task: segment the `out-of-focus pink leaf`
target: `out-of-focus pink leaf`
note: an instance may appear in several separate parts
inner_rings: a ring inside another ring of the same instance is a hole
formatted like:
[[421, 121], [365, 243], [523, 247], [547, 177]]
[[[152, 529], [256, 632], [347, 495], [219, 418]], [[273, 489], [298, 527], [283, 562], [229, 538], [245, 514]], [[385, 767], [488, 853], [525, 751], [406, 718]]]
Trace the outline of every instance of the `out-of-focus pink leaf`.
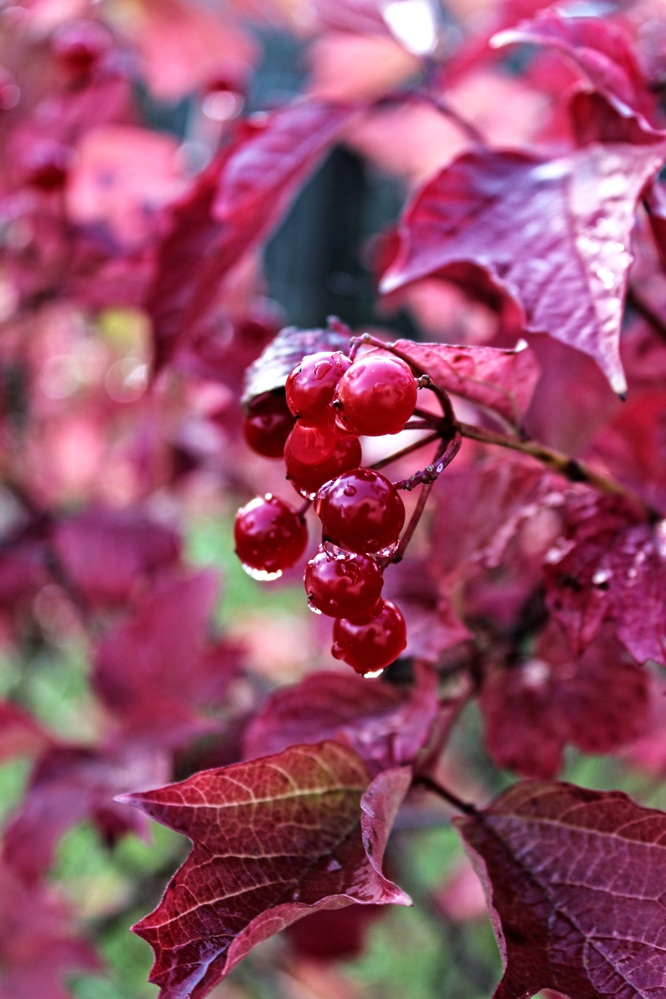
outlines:
[[160, 999], [202, 999], [257, 944], [313, 910], [339, 908], [357, 902], [364, 904], [410, 904], [407, 896], [381, 873], [382, 857], [393, 820], [411, 780], [408, 768], [385, 771], [371, 784], [365, 766], [355, 752], [333, 741], [314, 746], [291, 747], [276, 755], [194, 775], [186, 781], [149, 792], [121, 796], [122, 801], [133, 804], [158, 821], [188, 836], [194, 845], [191, 853], [169, 884], [159, 906], [133, 928], [154, 947], [156, 958], [150, 980], [161, 986]]
[[75, 934], [71, 926], [70, 915], [61, 899], [47, 885], [25, 885], [12, 867], [0, 862], [0, 881], [2, 888], [0, 895], [0, 999], [71, 999], [71, 993], [65, 983], [74, 971], [98, 971], [101, 963], [88, 942]]
[[523, 776], [545, 779], [555, 777], [561, 769], [564, 746], [569, 743], [590, 754], [610, 752], [637, 738], [645, 728], [649, 709], [649, 678], [609, 630], [602, 632], [580, 657], [575, 656], [558, 627], [550, 626], [540, 634], [533, 656], [521, 663], [513, 663], [491, 672], [484, 681], [480, 701], [484, 722], [486, 746], [496, 765], [517, 771]]
[[493, 999], [527, 999], [548, 986], [576, 999], [643, 999], [662, 996], [664, 988], [664, 947], [663, 884], [666, 877], [666, 813], [641, 807], [620, 791], [600, 792], [561, 783], [524, 782], [511, 787], [480, 812], [454, 820], [484, 886], [505, 970]]
[[79, 226], [104, 227], [108, 233], [126, 247], [132, 247], [153, 237], [158, 210], [181, 193], [184, 185], [181, 166], [177, 158], [178, 145], [175, 138], [130, 125], [111, 125], [88, 132], [78, 145], [67, 189], [68, 215]]
[[491, 43], [496, 47], [518, 43], [535, 44], [555, 49], [573, 61], [594, 88], [623, 113], [627, 108], [642, 115], [650, 121], [655, 115], [655, 99], [634, 53], [631, 39], [620, 26], [602, 18], [570, 16], [554, 8], [539, 12], [533, 20], [519, 24], [516, 28], [505, 30], [494, 36]]
[[149, 88], [156, 97], [163, 101], [174, 102], [196, 89], [211, 83], [219, 76], [225, 75], [241, 89], [257, 55], [256, 47], [250, 35], [236, 23], [229, 5], [215, 5], [211, 7], [174, 0], [139, 0], [132, 18], [127, 20], [125, 25], [136, 41]]
[[533, 353], [524, 341], [512, 349], [475, 346], [460, 346], [432, 343], [418, 343], [400, 339], [392, 345], [431, 376], [434, 382], [446, 390], [491, 411], [512, 428], [518, 427], [531, 399], [539, 377], [539, 366]]
[[254, 717], [243, 737], [247, 756], [257, 756], [276, 752], [298, 743], [317, 743], [324, 739], [337, 739], [351, 746], [363, 759], [371, 772], [414, 762], [418, 753], [427, 744], [438, 709], [434, 674], [427, 669], [418, 672], [418, 682], [411, 690], [404, 691], [380, 681], [371, 684], [359, 677], [335, 672], [318, 672], [307, 677], [297, 685], [277, 691]]
[[12, 703], [5, 701], [0, 701], [0, 761], [13, 756], [37, 752], [45, 748], [52, 741], [49, 733], [27, 712]]
[[637, 201], [646, 183], [658, 172], [666, 156], [665, 140], [643, 145], [624, 143], [592, 144], [558, 159], [546, 160], [511, 151], [474, 151], [463, 155], [425, 184], [408, 206], [399, 225], [397, 250], [381, 281], [381, 290], [388, 292], [425, 277], [450, 277], [452, 268], [482, 268], [494, 284], [522, 308], [526, 329], [549, 334], [587, 353], [597, 361], [617, 393], [624, 393], [626, 385], [618, 348], [628, 270], [632, 259], [629, 247]]
[[129, 509], [116, 510], [99, 508], [86, 510], [67, 519], [58, 520], [53, 529], [52, 542], [56, 555], [67, 578], [84, 597], [93, 606], [121, 604], [127, 601], [135, 590], [159, 571], [176, 562], [180, 555], [180, 540], [174, 531], [150, 518], [140, 511]]
[[223, 279], [245, 253], [273, 228], [302, 183], [333, 142], [352, 113], [350, 109], [336, 104], [312, 101], [295, 104], [268, 115], [259, 116], [240, 125], [235, 137], [170, 213], [170, 228], [158, 251], [155, 276], [145, 304], [154, 326], [155, 364], [157, 369], [170, 359], [180, 342], [191, 337], [214, 303]]
[[239, 665], [238, 648], [231, 643], [212, 645], [207, 642], [207, 627], [218, 589], [217, 575], [208, 570], [161, 580], [160, 585], [138, 605], [131, 616], [106, 635], [97, 648], [92, 684], [106, 706], [116, 715], [126, 733], [134, 739], [143, 738], [155, 746], [176, 746], [197, 731], [210, 729], [210, 722], [199, 716], [197, 708], [218, 704]]
[[612, 623], [618, 636], [632, 655], [641, 663], [649, 658], [666, 665], [666, 520], [653, 524], [642, 522], [634, 508], [621, 498], [590, 496], [571, 504], [565, 522], [562, 537], [548, 554], [546, 570], [546, 595], [550, 609], [560, 622], [575, 649], [581, 650], [592, 640], [604, 621]]
[[84, 819], [95, 822], [106, 840], [112, 844], [121, 836], [130, 832], [145, 836], [147, 825], [142, 816], [134, 817], [113, 800], [116, 794], [168, 779], [169, 769], [167, 756], [153, 751], [138, 751], [136, 746], [127, 746], [121, 751], [95, 750], [72, 745], [58, 744], [47, 750], [37, 762], [26, 793], [4, 832], [4, 858], [26, 882], [35, 882], [45, 873], [53, 860], [56, 847], [63, 833]]

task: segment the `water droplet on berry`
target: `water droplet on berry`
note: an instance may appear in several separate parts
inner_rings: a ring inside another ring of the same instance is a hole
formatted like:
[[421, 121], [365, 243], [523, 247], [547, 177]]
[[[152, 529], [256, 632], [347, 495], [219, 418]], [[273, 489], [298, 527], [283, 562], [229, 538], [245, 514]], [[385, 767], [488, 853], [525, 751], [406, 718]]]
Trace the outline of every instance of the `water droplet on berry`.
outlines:
[[278, 579], [283, 575], [283, 571], [279, 570], [271, 572], [264, 570], [256, 569], [246, 564], [241, 563], [243, 569], [252, 579], [259, 581], [272, 581]]
[[377, 678], [383, 674], [385, 668], [381, 668], [376, 670], [368, 671], [364, 673], [360, 674], [363, 678], [368, 679], [373, 679]]
[[317, 615], [322, 615], [322, 611], [315, 606], [314, 605], [309, 599], [308, 602], [308, 607], [311, 612]]

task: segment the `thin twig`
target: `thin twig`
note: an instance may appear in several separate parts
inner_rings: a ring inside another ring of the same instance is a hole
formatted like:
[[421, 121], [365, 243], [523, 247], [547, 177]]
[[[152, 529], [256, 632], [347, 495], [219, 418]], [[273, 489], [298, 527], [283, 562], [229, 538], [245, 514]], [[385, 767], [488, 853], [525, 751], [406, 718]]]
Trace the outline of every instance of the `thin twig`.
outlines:
[[465, 423], [458, 423], [461, 436], [484, 443], [491, 444], [529, 455], [559, 474], [573, 482], [591, 485], [605, 494], [623, 497], [641, 509], [650, 522], [657, 522], [663, 518], [663, 514], [647, 504], [632, 490], [611, 478], [596, 472], [584, 463], [565, 454], [533, 441], [522, 441], [500, 433]]

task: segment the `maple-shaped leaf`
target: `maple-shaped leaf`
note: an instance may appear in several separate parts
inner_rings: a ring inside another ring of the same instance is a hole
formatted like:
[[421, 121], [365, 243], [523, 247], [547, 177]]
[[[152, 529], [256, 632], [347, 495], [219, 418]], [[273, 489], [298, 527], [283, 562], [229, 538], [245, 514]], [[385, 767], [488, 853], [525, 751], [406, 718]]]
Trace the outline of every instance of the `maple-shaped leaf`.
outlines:
[[197, 709], [220, 701], [239, 665], [239, 648], [232, 643], [209, 643], [207, 630], [218, 589], [217, 575], [212, 571], [182, 572], [164, 579], [139, 602], [128, 617], [107, 633], [97, 647], [92, 684], [105, 705], [120, 720], [124, 733], [134, 739], [142, 739], [156, 746], [174, 746], [210, 727], [210, 723], [199, 716]]
[[533, 20], [524, 22], [514, 28], [505, 30], [494, 36], [490, 43], [495, 47], [518, 43], [536, 44], [554, 49], [572, 61], [593, 87], [615, 106], [621, 113], [628, 109], [651, 120], [655, 113], [655, 97], [636, 58], [630, 37], [620, 26], [608, 20], [597, 17], [567, 16], [562, 10], [548, 9], [539, 13]]
[[641, 807], [620, 791], [600, 792], [562, 783], [523, 782], [513, 786], [480, 812], [454, 820], [483, 884], [506, 971], [492, 999], [528, 999], [543, 988], [554, 988], [572, 999], [658, 999], [666, 994], [665, 928], [663, 886], [666, 875], [666, 813]]
[[352, 746], [372, 772], [414, 762], [418, 753], [427, 743], [439, 708], [434, 673], [424, 669], [418, 672], [416, 686], [405, 691], [380, 681], [371, 684], [356, 675], [327, 671], [314, 673], [297, 684], [274, 693], [252, 720], [244, 735], [244, 745], [247, 755], [254, 756], [277, 752], [291, 745], [302, 743], [315, 743], [329, 739], [339, 739]]
[[194, 848], [169, 884], [158, 907], [132, 928], [152, 945], [157, 959], [149, 979], [160, 986], [160, 999], [202, 999], [257, 944], [310, 912], [353, 904], [409, 904], [409, 897], [381, 873], [382, 856], [396, 812], [410, 785], [411, 773], [407, 767], [382, 772], [372, 783], [363, 762], [352, 750], [333, 741], [313, 746], [292, 747], [275, 755], [197, 774], [182, 782], [152, 791], [121, 796], [121, 800], [140, 808], [153, 818], [190, 838]]
[[562, 536], [548, 554], [545, 575], [547, 603], [552, 613], [561, 623], [575, 649], [581, 650], [593, 639], [604, 621], [612, 622], [618, 636], [636, 660], [642, 663], [649, 659], [666, 665], [666, 520], [651, 523], [643, 522], [633, 505], [621, 497], [586, 496], [571, 503], [564, 521]]
[[650, 677], [628, 653], [610, 629], [604, 629], [579, 657], [573, 654], [559, 627], [551, 624], [539, 635], [533, 655], [521, 662], [511, 662], [490, 672], [484, 680], [480, 699], [486, 746], [494, 762], [528, 777], [550, 779], [561, 770], [564, 746], [569, 743], [590, 754], [608, 753], [637, 738], [645, 730], [649, 713]]
[[289, 374], [300, 362], [304, 356], [322, 351], [336, 351], [349, 352], [352, 332], [338, 320], [333, 320], [328, 328], [303, 330], [295, 327], [286, 327], [280, 331], [248, 368], [245, 375], [243, 395], [243, 402], [248, 403], [256, 396], [283, 388]]
[[88, 942], [76, 934], [71, 924], [71, 916], [63, 902], [48, 885], [25, 885], [13, 869], [0, 861], [0, 974], [0, 999], [70, 999], [72, 994], [66, 986], [66, 980], [77, 970], [99, 971], [100, 961]]
[[594, 143], [551, 161], [515, 151], [475, 150], [462, 155], [425, 184], [409, 204], [399, 224], [396, 252], [382, 279], [380, 289], [386, 293], [425, 277], [455, 277], [454, 267], [481, 268], [495, 285], [522, 309], [526, 329], [546, 333], [589, 354], [597, 361], [618, 394], [627, 389], [618, 346], [628, 271], [632, 258], [629, 248], [637, 200], [647, 182], [659, 171], [666, 157], [666, 143], [663, 138], [640, 146], [624, 142]]
[[459, 346], [435, 343], [417, 343], [406, 340], [398, 340], [391, 345], [428, 374], [440, 387], [490, 411], [512, 428], [517, 428], [530, 402], [539, 377], [540, 369], [535, 356], [524, 341], [511, 350], [479, 346]]
[[352, 112], [348, 107], [324, 102], [311, 101], [297, 103], [267, 115], [257, 116], [239, 126], [236, 137], [197, 180], [192, 189], [172, 208], [170, 229], [158, 251], [155, 277], [145, 305], [153, 322], [156, 368], [170, 360], [182, 339], [191, 337], [215, 301], [223, 279], [243, 255], [275, 226], [304, 180], [334, 141]]

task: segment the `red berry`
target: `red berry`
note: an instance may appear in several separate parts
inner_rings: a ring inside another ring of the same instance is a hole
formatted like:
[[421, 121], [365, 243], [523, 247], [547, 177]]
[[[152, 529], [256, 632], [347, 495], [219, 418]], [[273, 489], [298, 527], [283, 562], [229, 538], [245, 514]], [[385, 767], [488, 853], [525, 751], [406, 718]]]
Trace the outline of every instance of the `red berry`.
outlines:
[[399, 358], [389, 354], [375, 353], [361, 357], [350, 366], [338, 383], [333, 402], [341, 426], [358, 435], [376, 436], [397, 433], [402, 430], [412, 414], [416, 405], [418, 390], [416, 380], [408, 364]]
[[321, 462], [309, 463], [301, 461], [293, 455], [290, 445], [290, 439], [286, 442], [284, 456], [287, 477], [301, 494], [311, 498], [324, 483], [343, 472], [358, 466], [362, 459], [362, 451], [360, 443], [357, 437], [348, 436], [337, 439], [336, 446], [329, 456]]
[[247, 407], [243, 427], [243, 435], [249, 446], [257, 453], [266, 457], [282, 458], [286, 440], [294, 425], [294, 419], [287, 406], [283, 392], [278, 391], [261, 394], [253, 399]]
[[390, 481], [378, 472], [365, 468], [355, 468], [325, 483], [319, 490], [315, 499], [315, 510], [322, 522], [324, 537], [337, 545], [355, 552], [379, 552], [397, 542], [405, 520], [405, 508], [399, 493]]
[[99, 22], [88, 20], [80, 20], [65, 24], [54, 34], [52, 43], [54, 55], [65, 69], [74, 75], [83, 75], [90, 72], [111, 47], [112, 41], [110, 34]]
[[378, 613], [359, 620], [339, 619], [334, 622], [332, 655], [352, 666], [359, 674], [366, 675], [380, 671], [393, 662], [404, 650], [407, 644], [405, 620], [399, 609], [391, 601], [383, 600]]
[[308, 465], [317, 464], [326, 460], [333, 452], [338, 444], [339, 438], [332, 426], [312, 426], [304, 425], [298, 419], [285, 445], [285, 453], [289, 453], [291, 457], [300, 462]]
[[304, 583], [310, 607], [324, 614], [338, 618], [356, 618], [376, 609], [383, 585], [383, 576], [377, 564], [368, 556], [360, 554], [339, 557], [331, 556], [326, 551], [321, 551], [305, 565]]
[[287, 402], [292, 413], [304, 422], [317, 424], [327, 420], [327, 412], [332, 400], [338, 382], [351, 363], [350, 359], [340, 351], [333, 352], [320, 352], [305, 356], [296, 368], [289, 375], [285, 386]]
[[288, 503], [268, 493], [265, 497], [257, 497], [240, 509], [235, 517], [234, 536], [236, 552], [246, 571], [255, 578], [266, 579], [279, 577], [285, 569], [295, 564], [302, 555], [307, 545], [307, 528], [303, 517]]

